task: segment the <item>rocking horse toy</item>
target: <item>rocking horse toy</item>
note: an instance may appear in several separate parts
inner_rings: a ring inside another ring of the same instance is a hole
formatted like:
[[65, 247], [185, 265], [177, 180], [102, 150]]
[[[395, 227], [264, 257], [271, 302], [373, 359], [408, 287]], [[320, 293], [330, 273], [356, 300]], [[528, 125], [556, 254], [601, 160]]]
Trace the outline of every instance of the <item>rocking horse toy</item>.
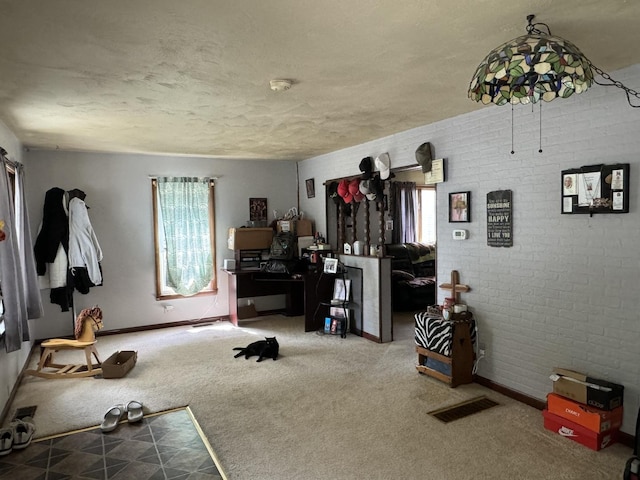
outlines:
[[[101, 308], [96, 307], [82, 310], [76, 319], [74, 332], [75, 340], [58, 338], [45, 340], [41, 344], [41, 356], [36, 370], [26, 370], [25, 373], [44, 378], [68, 378], [94, 376], [102, 373], [101, 362], [95, 347], [96, 341], [95, 332], [103, 328]], [[61, 364], [53, 362], [53, 354], [61, 350], [84, 350], [86, 360], [86, 364]], [[92, 354], [98, 363], [97, 365], [92, 365]]]

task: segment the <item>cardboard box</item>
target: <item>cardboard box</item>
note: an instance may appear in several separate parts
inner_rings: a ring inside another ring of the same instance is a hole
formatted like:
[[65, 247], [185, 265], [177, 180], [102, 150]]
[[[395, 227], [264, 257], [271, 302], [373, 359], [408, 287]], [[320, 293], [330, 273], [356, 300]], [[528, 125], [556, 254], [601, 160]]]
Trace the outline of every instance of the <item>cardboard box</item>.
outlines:
[[577, 402], [604, 410], [612, 410], [623, 405], [624, 386], [610, 382], [590, 377], [575, 371], [555, 367], [553, 370], [554, 375], [552, 375], [553, 385], [553, 392]]
[[296, 233], [296, 228], [295, 221], [291, 220], [281, 220], [277, 222], [277, 233], [286, 232]]
[[562, 436], [566, 437], [591, 449], [598, 451], [616, 442], [618, 437], [619, 429], [614, 429], [603, 432], [595, 432], [573, 422], [551, 413], [547, 409], [543, 410], [544, 424], [544, 428], [557, 433]]
[[273, 230], [270, 228], [230, 228], [228, 234], [228, 248], [232, 250], [258, 250], [269, 249], [271, 246], [273, 235]]
[[623, 407], [621, 406], [609, 411], [599, 409], [578, 403], [554, 393], [549, 393], [547, 397], [547, 410], [551, 413], [558, 416], [572, 421], [590, 430], [598, 433], [613, 429], [618, 429], [621, 427], [623, 418]]
[[309, 236], [313, 236], [313, 225], [311, 220], [296, 220], [296, 235], [299, 237]]
[[122, 378], [134, 367], [137, 360], [137, 352], [133, 351], [118, 351], [102, 362], [102, 374], [103, 378]]
[[294, 233], [298, 237], [313, 236], [313, 225], [311, 220], [282, 220], [277, 222], [277, 233], [286, 232], [290, 232]]

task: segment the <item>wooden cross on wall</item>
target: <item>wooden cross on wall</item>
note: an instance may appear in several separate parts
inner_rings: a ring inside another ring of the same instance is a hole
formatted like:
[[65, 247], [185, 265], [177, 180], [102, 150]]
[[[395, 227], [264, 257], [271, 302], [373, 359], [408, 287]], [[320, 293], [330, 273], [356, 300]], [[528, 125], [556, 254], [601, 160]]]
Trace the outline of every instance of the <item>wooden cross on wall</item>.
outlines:
[[467, 292], [471, 290], [468, 285], [459, 283], [459, 274], [457, 270], [452, 270], [450, 283], [444, 283], [438, 286], [444, 290], [451, 290], [451, 298], [453, 298], [455, 304], [459, 304], [459, 292]]

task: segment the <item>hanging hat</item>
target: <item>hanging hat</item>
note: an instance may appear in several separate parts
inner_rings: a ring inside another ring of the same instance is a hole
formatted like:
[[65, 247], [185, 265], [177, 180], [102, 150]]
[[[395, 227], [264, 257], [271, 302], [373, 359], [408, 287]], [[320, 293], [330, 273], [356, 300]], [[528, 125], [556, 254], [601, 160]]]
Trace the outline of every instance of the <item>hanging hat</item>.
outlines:
[[388, 153], [384, 153], [375, 158], [375, 165], [376, 169], [380, 172], [380, 179], [385, 180], [389, 178], [390, 172], [390, 159]]
[[358, 179], [354, 179], [350, 181], [348, 188], [349, 193], [353, 196], [353, 200], [357, 202], [363, 201], [364, 195], [360, 192], [359, 188], [360, 183]]
[[372, 189], [373, 187], [373, 180], [363, 180], [360, 182], [360, 186], [359, 188], [361, 193], [365, 195], [368, 200], [375, 200], [376, 196], [375, 191], [374, 193]]
[[339, 194], [338, 193], [338, 182], [334, 181], [329, 184], [328, 189], [328, 196], [333, 199], [334, 203], [338, 204], [341, 200], [341, 198]]
[[416, 159], [418, 164], [422, 166], [422, 172], [427, 173], [431, 171], [432, 167], [432, 150], [430, 142], [425, 142], [417, 148], [415, 153]]
[[361, 161], [359, 165], [359, 168], [362, 173], [361, 177], [363, 180], [367, 180], [371, 178], [372, 170], [372, 161], [373, 161], [372, 157], [366, 157], [361, 160]]
[[379, 201], [383, 199], [384, 191], [384, 186], [379, 176], [374, 176], [371, 183], [371, 194], [376, 196], [369, 199], [374, 199]]
[[345, 179], [344, 179], [339, 182], [337, 190], [338, 193], [345, 203], [349, 203], [353, 200], [353, 196], [349, 191], [349, 181]]
[[348, 191], [353, 195], [355, 195], [358, 191], [359, 193], [359, 181], [356, 179], [354, 179], [350, 181], [348, 185]]

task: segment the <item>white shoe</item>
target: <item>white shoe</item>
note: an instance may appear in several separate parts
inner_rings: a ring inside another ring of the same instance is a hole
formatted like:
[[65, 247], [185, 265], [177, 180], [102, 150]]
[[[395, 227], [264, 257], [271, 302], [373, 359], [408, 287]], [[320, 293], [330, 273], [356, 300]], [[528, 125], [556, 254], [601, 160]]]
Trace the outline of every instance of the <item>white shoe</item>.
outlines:
[[0, 457], [11, 453], [13, 446], [13, 428], [5, 428], [0, 430]]
[[12, 449], [24, 449], [31, 443], [35, 430], [35, 426], [31, 417], [25, 417], [25, 418], [16, 420], [11, 423], [13, 430], [13, 442]]
[[119, 404], [111, 407], [106, 413], [103, 421], [100, 427], [103, 433], [109, 432], [115, 430], [119, 423], [126, 414], [126, 410], [125, 405]]

